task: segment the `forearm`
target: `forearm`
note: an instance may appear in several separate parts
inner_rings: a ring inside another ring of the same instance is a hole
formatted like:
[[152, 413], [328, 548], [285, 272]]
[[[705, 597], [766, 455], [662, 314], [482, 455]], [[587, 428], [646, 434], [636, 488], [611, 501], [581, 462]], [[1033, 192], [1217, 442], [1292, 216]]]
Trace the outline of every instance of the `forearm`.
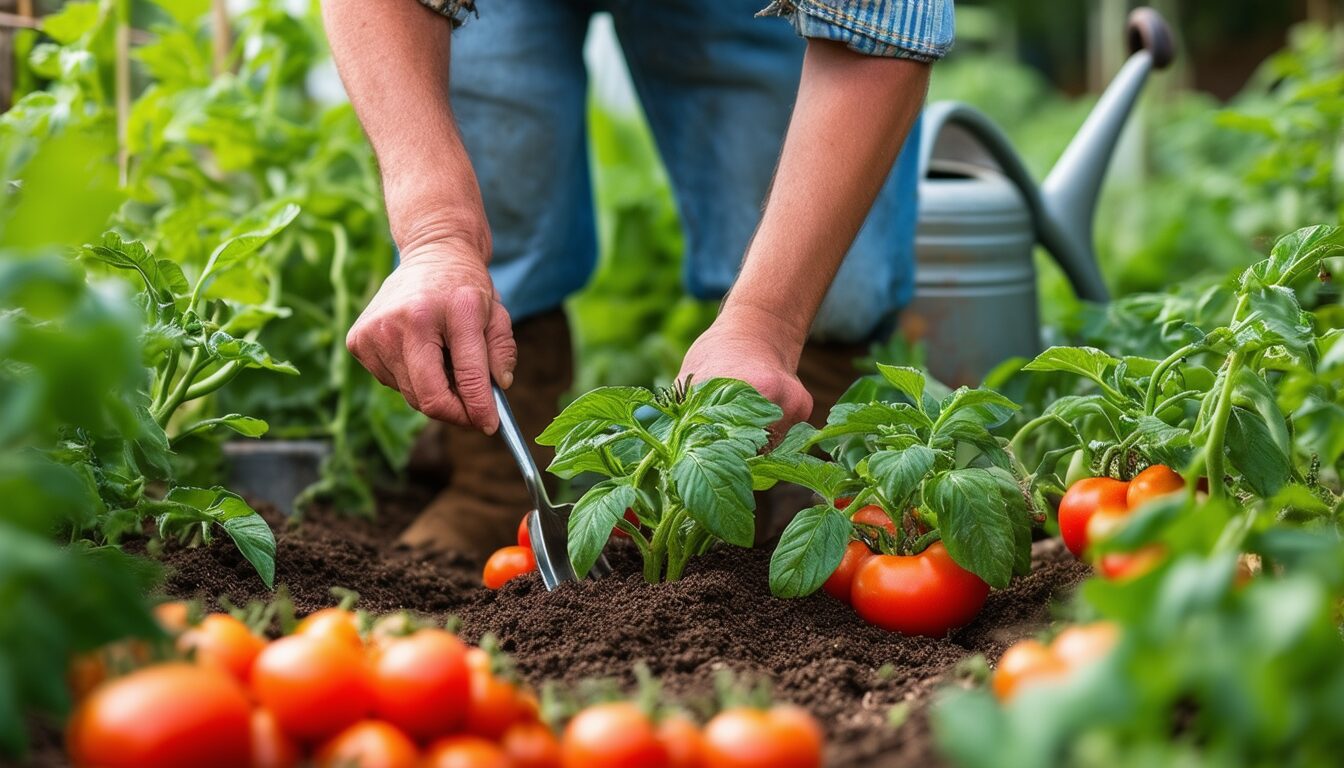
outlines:
[[392, 236], [404, 254], [433, 241], [459, 240], [467, 251], [489, 259], [490, 236], [474, 172], [454, 121], [448, 95], [451, 27], [447, 20], [408, 0], [371, 4], [364, 0], [325, 0], [322, 4], [324, 23], [338, 71], [379, 162]]
[[826, 291], [887, 177], [926, 95], [930, 65], [913, 61], [860, 55], [837, 43], [809, 41], [798, 97], [770, 194], [759, 226], [746, 255], [742, 270], [723, 308], [722, 320], [747, 326], [768, 323], [789, 349], [800, 350]]

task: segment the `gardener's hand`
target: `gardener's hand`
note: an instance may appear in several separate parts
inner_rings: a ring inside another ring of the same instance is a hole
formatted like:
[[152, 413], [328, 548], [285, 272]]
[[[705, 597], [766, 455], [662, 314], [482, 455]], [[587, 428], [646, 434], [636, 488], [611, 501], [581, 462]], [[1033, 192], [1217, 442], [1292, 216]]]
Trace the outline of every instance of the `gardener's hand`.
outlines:
[[411, 406], [435, 419], [493, 434], [499, 422], [490, 387], [491, 375], [506, 389], [512, 382], [517, 356], [509, 315], [500, 301], [481, 255], [463, 242], [451, 240], [431, 242], [404, 253], [401, 265], [388, 277], [348, 334], [347, 346], [357, 359], [382, 383], [399, 391]]
[[717, 377], [736, 378], [747, 382], [783, 410], [783, 418], [771, 429], [774, 436], [779, 437], [791, 426], [808, 418], [811, 413], [813, 400], [796, 375], [802, 340], [788, 333], [782, 333], [778, 324], [765, 317], [753, 317], [750, 311], [725, 309], [711, 326], [693, 344], [684, 358], [679, 377], [693, 376], [693, 384]]

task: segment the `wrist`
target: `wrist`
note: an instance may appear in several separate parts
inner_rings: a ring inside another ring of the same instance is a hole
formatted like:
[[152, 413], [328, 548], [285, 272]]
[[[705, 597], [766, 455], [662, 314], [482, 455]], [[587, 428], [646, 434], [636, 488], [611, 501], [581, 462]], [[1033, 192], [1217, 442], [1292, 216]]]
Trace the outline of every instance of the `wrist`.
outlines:
[[809, 328], [801, 325], [798, 318], [789, 313], [763, 303], [737, 298], [730, 294], [714, 323], [725, 333], [742, 339], [777, 358], [781, 366], [790, 370], [796, 370]]

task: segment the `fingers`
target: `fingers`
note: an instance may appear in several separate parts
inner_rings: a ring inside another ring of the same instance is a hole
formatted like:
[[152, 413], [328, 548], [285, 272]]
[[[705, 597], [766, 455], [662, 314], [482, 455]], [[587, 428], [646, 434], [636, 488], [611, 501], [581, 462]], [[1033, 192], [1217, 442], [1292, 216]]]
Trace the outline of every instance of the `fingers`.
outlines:
[[457, 293], [449, 299], [448, 313], [447, 340], [451, 358], [453, 386], [471, 424], [488, 434], [493, 434], [498, 429], [498, 414], [495, 407], [490, 384], [491, 371], [485, 334], [487, 318], [490, 308], [489, 298], [482, 294], [470, 291]]
[[510, 316], [503, 306], [496, 301], [493, 305], [485, 332], [490, 371], [495, 380], [505, 389], [511, 386], [517, 361], [517, 346], [512, 332]]
[[405, 364], [402, 392], [412, 406], [434, 419], [465, 427], [471, 427], [472, 423], [459, 397], [451, 390], [445, 363], [442, 334], [436, 333], [432, 335], [420, 335], [406, 340], [401, 357]]

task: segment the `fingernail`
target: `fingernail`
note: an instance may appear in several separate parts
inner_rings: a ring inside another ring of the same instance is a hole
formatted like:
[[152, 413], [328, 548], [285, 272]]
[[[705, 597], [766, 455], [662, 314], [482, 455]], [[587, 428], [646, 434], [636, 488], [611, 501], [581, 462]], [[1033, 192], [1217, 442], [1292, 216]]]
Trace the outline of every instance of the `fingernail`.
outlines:
[[500, 383], [501, 387], [507, 389], [512, 385], [514, 378], [514, 374], [512, 370], [507, 370], [502, 374]]

